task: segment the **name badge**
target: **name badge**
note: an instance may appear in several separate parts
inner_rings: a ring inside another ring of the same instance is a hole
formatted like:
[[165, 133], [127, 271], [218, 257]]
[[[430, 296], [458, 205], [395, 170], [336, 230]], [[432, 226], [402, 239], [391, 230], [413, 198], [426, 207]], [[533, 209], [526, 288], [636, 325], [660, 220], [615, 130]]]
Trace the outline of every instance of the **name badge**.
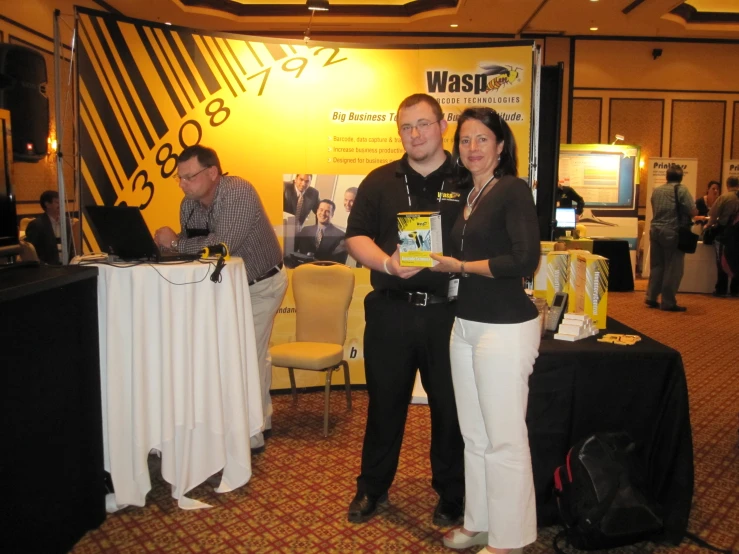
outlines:
[[459, 282], [459, 278], [450, 279], [448, 289], [448, 299], [456, 299], [458, 295]]

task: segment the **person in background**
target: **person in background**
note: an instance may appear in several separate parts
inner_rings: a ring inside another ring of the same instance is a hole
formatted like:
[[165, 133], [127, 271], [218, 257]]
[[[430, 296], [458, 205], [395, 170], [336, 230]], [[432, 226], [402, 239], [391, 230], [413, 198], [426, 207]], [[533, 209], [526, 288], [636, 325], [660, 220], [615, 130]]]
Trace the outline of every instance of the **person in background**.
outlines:
[[357, 187], [350, 187], [345, 191], [344, 195], [343, 204], [345, 209], [347, 213], [350, 213], [356, 197], [357, 191]]
[[259, 453], [264, 449], [264, 434], [270, 435], [272, 425], [272, 404], [270, 394], [272, 367], [268, 346], [274, 319], [287, 289], [287, 276], [278, 239], [265, 211], [260, 198], [253, 185], [240, 177], [223, 175], [216, 151], [202, 145], [194, 145], [183, 150], [178, 159], [177, 178], [185, 196], [180, 205], [180, 223], [182, 231], [177, 233], [169, 227], [162, 227], [155, 232], [155, 240], [160, 247], [184, 253], [199, 253], [204, 247], [225, 243], [231, 255], [242, 258], [247, 273], [252, 309], [260, 377], [264, 421], [263, 432], [251, 437], [252, 452]]
[[296, 227], [298, 231], [301, 229], [308, 215], [311, 211], [316, 215], [319, 201], [319, 191], [311, 187], [312, 176], [308, 174], [296, 174], [292, 182], [285, 183], [283, 199], [283, 211], [295, 215], [296, 219]]
[[393, 482], [398, 465], [408, 408], [417, 372], [427, 393], [431, 419], [430, 461], [433, 487], [440, 497], [433, 515], [433, 522], [440, 526], [456, 525], [462, 515], [464, 491], [463, 443], [459, 428], [452, 384], [449, 356], [449, 338], [454, 318], [454, 306], [449, 297], [449, 275], [415, 267], [402, 267], [399, 262], [397, 213], [412, 210], [441, 212], [443, 243], [448, 244], [449, 232], [463, 205], [461, 192], [457, 191], [454, 164], [450, 154], [444, 151], [442, 138], [447, 126], [440, 104], [428, 94], [414, 94], [402, 101], [398, 109], [397, 129], [406, 154], [399, 160], [376, 168], [361, 183], [349, 216], [346, 239], [350, 254], [370, 271], [372, 290], [365, 298], [364, 354], [369, 403], [357, 492], [348, 509], [348, 521], [355, 523], [365, 522], [388, 502], [388, 490]]
[[716, 200], [711, 209], [705, 230], [717, 227], [714, 245], [716, 254], [717, 280], [713, 294], [715, 296], [722, 297], [728, 295], [734, 297], [739, 297], [739, 278], [732, 278], [729, 285], [729, 275], [723, 270], [722, 259], [724, 248], [724, 242], [722, 238], [722, 230], [732, 222], [739, 209], [739, 177], [729, 177], [726, 182], [727, 191]]
[[[62, 265], [61, 257], [62, 245], [61, 241], [60, 204], [58, 191], [48, 190], [41, 194], [39, 202], [45, 214], [34, 219], [27, 225], [25, 240], [32, 244], [40, 261], [52, 265]], [[74, 249], [72, 237], [72, 229], [68, 219], [66, 225], [69, 248], [68, 249], [70, 260], [74, 253]]]
[[699, 222], [703, 224], [707, 222], [710, 209], [721, 193], [721, 185], [719, 181], [711, 180], [707, 187], [706, 194], [696, 200], [696, 207], [698, 214], [693, 218], [695, 222]]
[[530, 376], [538, 354], [541, 332], [537, 309], [524, 290], [523, 279], [534, 274], [539, 261], [539, 227], [532, 192], [524, 180], [517, 178], [517, 157], [515, 140], [510, 128], [497, 112], [489, 108], [466, 109], [460, 117], [454, 140], [454, 149], [463, 173], [473, 186], [466, 199], [466, 206], [451, 232], [453, 257], [431, 255], [438, 263], [431, 271], [453, 273], [459, 276], [458, 296], [450, 349], [454, 391], [465, 448], [465, 505], [463, 526], [452, 530], [444, 536], [443, 543], [448, 548], [465, 549], [475, 545], [486, 545], [480, 552], [506, 553], [517, 552], [536, 540], [536, 504], [526, 418]]
[[[684, 272], [684, 253], [678, 249], [678, 226], [688, 224], [697, 213], [694, 201], [688, 189], [682, 183], [683, 169], [676, 165], [671, 165], [666, 172], [666, 183], [655, 188], [651, 197], [653, 213], [650, 230], [650, 271], [645, 302], [648, 307], [674, 312], [684, 312], [687, 308], [678, 305], [676, 295]], [[676, 194], [678, 199], [677, 210], [675, 198]], [[657, 301], [661, 294], [661, 303]], [[678, 210], [681, 216], [678, 220]]]
[[568, 208], [575, 207], [576, 211], [576, 217], [579, 219], [584, 210], [585, 202], [583, 198], [571, 187], [564, 184], [563, 180], [559, 180], [557, 188], [555, 192], [555, 205], [559, 207], [566, 207]]
[[348, 254], [345, 244], [345, 233], [330, 222], [335, 210], [335, 202], [325, 199], [320, 201], [317, 211], [317, 224], [304, 227], [296, 239], [296, 251], [307, 255], [313, 254], [315, 261], [333, 261], [342, 264], [346, 263]]

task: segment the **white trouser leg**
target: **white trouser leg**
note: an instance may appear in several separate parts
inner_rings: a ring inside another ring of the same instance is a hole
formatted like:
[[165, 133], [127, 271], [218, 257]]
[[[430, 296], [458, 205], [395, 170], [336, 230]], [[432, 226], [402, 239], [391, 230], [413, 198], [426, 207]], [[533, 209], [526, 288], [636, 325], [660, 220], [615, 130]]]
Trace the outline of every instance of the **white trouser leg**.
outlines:
[[528, 379], [533, 369], [540, 341], [540, 325], [537, 319], [520, 324], [484, 324], [456, 318], [450, 349], [453, 381], [460, 426], [465, 443], [465, 528], [471, 531], [488, 531], [490, 545], [499, 548], [516, 548], [536, 541], [536, 507], [528, 435], [525, 419], [528, 397]]
[[[281, 304], [287, 288], [287, 276], [284, 266], [281, 271], [274, 276], [254, 284], [250, 288], [257, 354], [259, 366], [262, 401], [264, 420], [264, 429], [272, 429], [272, 405], [270, 393], [272, 374], [271, 358], [269, 354], [269, 342], [275, 316]], [[250, 447], [254, 448], [264, 445], [262, 435], [252, 438]]]

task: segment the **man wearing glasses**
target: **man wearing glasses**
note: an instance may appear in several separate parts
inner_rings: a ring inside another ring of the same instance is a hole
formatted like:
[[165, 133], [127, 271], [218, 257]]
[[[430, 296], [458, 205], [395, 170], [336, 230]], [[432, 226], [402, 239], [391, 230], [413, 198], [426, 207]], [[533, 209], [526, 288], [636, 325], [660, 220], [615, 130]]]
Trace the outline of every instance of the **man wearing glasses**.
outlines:
[[[247, 181], [239, 177], [223, 175], [218, 157], [214, 150], [201, 145], [195, 145], [185, 149], [179, 156], [176, 177], [185, 195], [180, 207], [180, 222], [182, 231], [178, 234], [168, 226], [155, 231], [155, 239], [159, 246], [183, 253], [199, 253], [204, 247], [225, 243], [230, 254], [243, 258], [247, 273], [252, 307], [260, 375], [265, 432], [271, 432], [272, 405], [270, 395], [272, 369], [268, 347], [274, 318], [287, 289], [287, 278], [279, 242], [255, 188]], [[258, 453], [264, 449], [264, 434], [251, 437], [252, 452]]]
[[405, 152], [401, 159], [373, 170], [360, 184], [348, 220], [346, 242], [351, 256], [371, 270], [372, 291], [365, 298], [364, 354], [369, 403], [360, 474], [357, 480], [357, 493], [349, 506], [348, 521], [357, 523], [366, 521], [388, 502], [388, 491], [396, 473], [409, 402], [418, 369], [428, 397], [431, 414], [431, 450], [432, 485], [440, 497], [433, 516], [435, 525], [452, 526], [459, 522], [463, 513], [464, 480], [463, 471], [463, 442], [459, 428], [450, 369], [449, 344], [454, 317], [454, 306], [449, 297], [449, 275], [399, 265], [397, 213], [408, 211], [441, 211], [444, 246], [448, 245], [450, 231], [464, 203], [456, 182], [453, 159], [443, 148], [442, 137], [447, 127], [441, 107], [432, 96], [414, 93], [400, 104], [397, 120], [398, 130]]

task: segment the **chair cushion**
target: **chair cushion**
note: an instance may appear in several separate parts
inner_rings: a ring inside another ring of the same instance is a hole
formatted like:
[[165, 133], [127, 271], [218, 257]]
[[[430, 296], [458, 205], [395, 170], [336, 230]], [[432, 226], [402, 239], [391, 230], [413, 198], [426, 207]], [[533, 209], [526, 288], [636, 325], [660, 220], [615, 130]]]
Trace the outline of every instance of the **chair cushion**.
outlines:
[[336, 365], [343, 360], [343, 346], [337, 344], [310, 342], [293, 342], [285, 344], [279, 345], [270, 348], [270, 352], [272, 359], [272, 364], [276, 366], [312, 370], [323, 370]]

